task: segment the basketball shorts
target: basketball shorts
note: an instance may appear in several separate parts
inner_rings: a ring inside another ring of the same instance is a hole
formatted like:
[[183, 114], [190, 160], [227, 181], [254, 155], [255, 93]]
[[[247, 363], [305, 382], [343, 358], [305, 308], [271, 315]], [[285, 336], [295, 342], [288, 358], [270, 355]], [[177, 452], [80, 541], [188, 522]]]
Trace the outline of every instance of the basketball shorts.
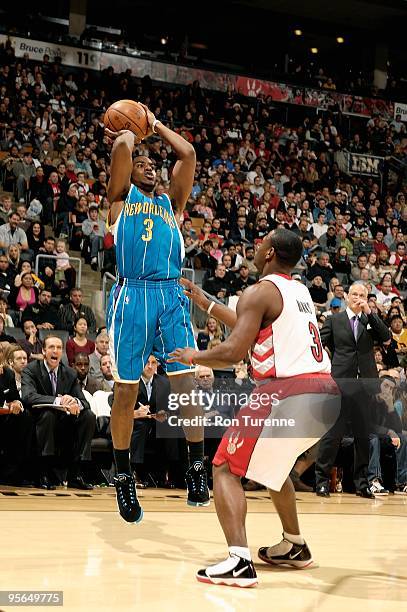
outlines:
[[215, 467], [226, 462], [233, 474], [253, 480], [273, 490], [279, 491], [287, 478], [298, 457], [315, 444], [332, 428], [340, 414], [340, 391], [329, 374], [309, 374], [289, 378], [272, 380], [254, 389], [251, 395], [249, 404], [242, 408], [224, 435], [213, 460]]
[[119, 279], [112, 288], [107, 309], [107, 329], [109, 336], [109, 348], [112, 364], [113, 377], [117, 382], [134, 383], [138, 381], [150, 355], [153, 354], [159, 361], [168, 375], [172, 375], [195, 371], [195, 367], [188, 366], [178, 363], [167, 363], [168, 355], [176, 348], [196, 348], [195, 340], [189, 312], [189, 300], [184, 294], [178, 280], [158, 281], [149, 281], [125, 279]]

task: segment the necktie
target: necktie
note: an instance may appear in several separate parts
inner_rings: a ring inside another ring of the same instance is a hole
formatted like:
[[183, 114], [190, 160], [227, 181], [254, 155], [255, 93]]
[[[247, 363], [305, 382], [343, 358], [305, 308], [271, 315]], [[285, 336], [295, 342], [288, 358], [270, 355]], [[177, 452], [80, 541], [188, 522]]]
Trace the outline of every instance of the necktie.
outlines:
[[50, 371], [50, 378], [52, 387], [53, 395], [56, 395], [57, 387], [57, 378], [55, 370], [51, 370], [53, 371]]
[[146, 389], [148, 401], [150, 400], [152, 391], [152, 386], [151, 381], [148, 381], [145, 386], [146, 386]]
[[350, 319], [353, 332], [353, 333], [355, 340], [357, 339], [358, 327], [358, 317], [355, 315]]

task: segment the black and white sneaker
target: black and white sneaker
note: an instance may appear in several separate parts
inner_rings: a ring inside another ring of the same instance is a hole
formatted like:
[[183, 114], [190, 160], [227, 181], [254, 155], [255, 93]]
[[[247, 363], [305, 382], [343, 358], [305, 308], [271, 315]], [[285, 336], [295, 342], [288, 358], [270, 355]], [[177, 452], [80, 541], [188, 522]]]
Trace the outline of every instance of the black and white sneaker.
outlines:
[[374, 479], [370, 484], [370, 491], [375, 497], [378, 496], [388, 496], [389, 494], [389, 490], [385, 489], [382, 485], [379, 479]]
[[313, 561], [311, 553], [306, 543], [299, 545], [289, 541], [283, 537], [283, 540], [277, 545], [269, 547], [263, 547], [258, 550], [258, 555], [261, 560], [272, 565], [287, 565], [297, 569], [303, 569], [317, 566], [315, 562]]
[[257, 575], [252, 561], [248, 561], [243, 558], [230, 553], [228, 559], [216, 565], [198, 571], [196, 575], [197, 580], [204, 583], [219, 585], [240, 587], [245, 588], [257, 586], [258, 582]]
[[188, 493], [187, 500], [187, 504], [194, 507], [207, 506], [210, 504], [210, 497], [207, 482], [207, 474], [202, 461], [195, 461], [186, 473], [185, 478]]
[[133, 476], [126, 474], [118, 474], [114, 479], [114, 483], [116, 491], [117, 502], [120, 514], [125, 521], [129, 523], [139, 523], [143, 517], [143, 511], [138, 500]]

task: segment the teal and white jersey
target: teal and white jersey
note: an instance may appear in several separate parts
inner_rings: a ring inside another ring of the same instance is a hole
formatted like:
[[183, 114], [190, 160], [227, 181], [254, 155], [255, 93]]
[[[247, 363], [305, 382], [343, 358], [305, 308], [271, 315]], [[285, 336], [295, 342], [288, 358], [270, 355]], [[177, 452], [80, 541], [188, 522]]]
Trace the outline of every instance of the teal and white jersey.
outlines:
[[181, 268], [185, 253], [183, 239], [173, 212], [170, 199], [167, 194], [151, 197], [144, 195], [136, 186], [132, 185], [127, 196], [121, 212], [113, 228], [113, 232], [116, 249], [117, 270], [119, 277], [137, 280], [165, 280], [176, 279], [181, 276]]

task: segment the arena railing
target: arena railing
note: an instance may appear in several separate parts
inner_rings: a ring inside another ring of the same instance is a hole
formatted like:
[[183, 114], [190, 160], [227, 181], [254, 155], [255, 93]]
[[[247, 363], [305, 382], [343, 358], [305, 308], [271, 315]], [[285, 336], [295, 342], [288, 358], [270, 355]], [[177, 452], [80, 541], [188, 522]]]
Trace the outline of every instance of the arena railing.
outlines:
[[[76, 285], [79, 289], [81, 287], [82, 269], [82, 262], [81, 258], [75, 257], [69, 257], [69, 262], [76, 262], [78, 267], [77, 274]], [[38, 275], [39, 271], [39, 264], [41, 259], [50, 259], [57, 260], [57, 256], [55, 255], [41, 254], [37, 254], [35, 262], [35, 274]]]
[[102, 279], [102, 304], [103, 312], [106, 312], [106, 309], [108, 297], [108, 293], [110, 292], [111, 286], [108, 287], [108, 283], [110, 280], [111, 285], [116, 281], [116, 277], [110, 273], [109, 272], [105, 272]]

